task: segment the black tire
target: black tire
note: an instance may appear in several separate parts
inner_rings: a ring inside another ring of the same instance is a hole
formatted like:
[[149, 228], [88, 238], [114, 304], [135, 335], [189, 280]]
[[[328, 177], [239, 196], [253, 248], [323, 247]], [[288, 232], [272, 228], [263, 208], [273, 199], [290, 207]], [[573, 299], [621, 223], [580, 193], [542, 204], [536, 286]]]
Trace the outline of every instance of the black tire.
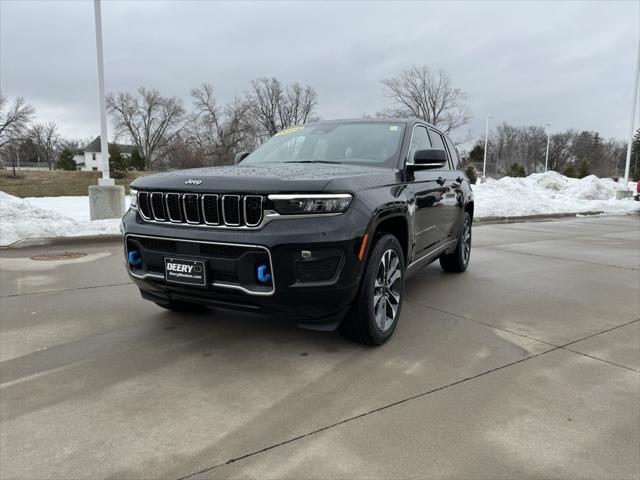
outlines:
[[185, 313], [189, 313], [202, 312], [206, 310], [206, 306], [200, 304], [176, 301], [172, 301], [167, 304], [156, 303], [159, 307], [176, 312]]
[[[353, 305], [340, 326], [341, 333], [351, 340], [367, 345], [374, 346], [383, 345], [392, 335], [400, 318], [404, 290], [405, 270], [405, 263], [402, 249], [396, 237], [390, 234], [382, 234], [375, 237], [370, 253], [367, 259], [359, 291]], [[391, 268], [384, 270], [383, 255]], [[373, 307], [376, 296], [378, 299], [377, 308]], [[384, 286], [380, 283], [385, 277]], [[401, 276], [396, 278], [397, 270]]]
[[453, 253], [441, 256], [439, 260], [442, 268], [446, 272], [450, 272], [459, 273], [464, 272], [467, 268], [469, 263], [471, 251], [471, 242], [472, 238], [471, 234], [472, 230], [472, 220], [470, 214], [465, 211], [461, 223], [461, 227], [459, 231], [456, 249]]

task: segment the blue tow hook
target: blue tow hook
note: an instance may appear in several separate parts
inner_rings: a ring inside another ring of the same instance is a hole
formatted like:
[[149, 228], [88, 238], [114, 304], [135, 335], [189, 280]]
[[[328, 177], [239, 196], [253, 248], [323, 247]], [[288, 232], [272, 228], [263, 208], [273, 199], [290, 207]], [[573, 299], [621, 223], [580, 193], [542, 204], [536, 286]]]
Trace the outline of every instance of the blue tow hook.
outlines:
[[133, 250], [128, 253], [128, 261], [131, 267], [138, 267], [142, 265], [142, 258], [139, 251], [135, 250]]
[[265, 264], [260, 264], [257, 268], [257, 278], [260, 283], [268, 283], [271, 279], [271, 274], [270, 274], [268, 266]]

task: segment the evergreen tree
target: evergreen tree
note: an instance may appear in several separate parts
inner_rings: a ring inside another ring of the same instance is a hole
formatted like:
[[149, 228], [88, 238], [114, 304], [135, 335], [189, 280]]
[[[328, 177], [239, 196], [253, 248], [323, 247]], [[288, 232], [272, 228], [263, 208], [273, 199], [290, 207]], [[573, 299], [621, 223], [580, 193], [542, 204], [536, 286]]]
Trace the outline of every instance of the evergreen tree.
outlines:
[[589, 175], [590, 175], [590, 161], [585, 159], [586, 160], [583, 160], [578, 164], [577, 175], [578, 178], [583, 178]]
[[117, 175], [117, 174], [121, 174], [127, 171], [127, 160], [123, 157], [117, 144], [109, 144], [108, 148], [109, 150], [109, 167], [110, 171]]
[[630, 177], [635, 181], [640, 181], [640, 129], [637, 129], [632, 142], [631, 156], [630, 163]]
[[506, 172], [507, 176], [514, 177], [524, 177], [526, 176], [526, 172], [523, 166], [517, 163], [513, 163]]
[[465, 173], [469, 180], [471, 184], [476, 184], [477, 180], [477, 176], [476, 171], [473, 165], [469, 164], [465, 169]]
[[142, 171], [146, 170], [146, 163], [144, 158], [140, 154], [138, 149], [134, 148], [129, 159], [129, 167], [137, 171]]
[[469, 161], [478, 163], [484, 161], [484, 145], [479, 142], [474, 145], [474, 146], [469, 153]]
[[575, 166], [572, 164], [568, 164], [565, 168], [563, 172], [563, 174], [567, 177], [576, 178], [577, 176], [577, 172]]
[[58, 160], [57, 165], [57, 169], [68, 170], [77, 170], [77, 165], [73, 157], [74, 157], [72, 151], [65, 147], [61, 153]]

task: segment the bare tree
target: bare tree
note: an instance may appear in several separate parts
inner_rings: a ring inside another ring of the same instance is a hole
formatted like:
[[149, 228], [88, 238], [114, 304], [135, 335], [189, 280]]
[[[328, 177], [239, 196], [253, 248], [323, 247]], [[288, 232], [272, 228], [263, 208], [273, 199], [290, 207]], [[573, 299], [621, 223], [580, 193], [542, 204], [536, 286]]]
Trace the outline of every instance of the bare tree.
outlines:
[[28, 135], [36, 146], [41, 161], [45, 161], [47, 163], [49, 170], [52, 170], [56, 160], [60, 145], [60, 138], [57, 131], [57, 125], [53, 122], [49, 122], [45, 123], [36, 123], [29, 131]]
[[212, 165], [231, 164], [236, 153], [243, 150], [251, 150], [255, 148], [257, 141], [255, 128], [251, 123], [248, 104], [236, 97], [224, 107], [218, 106], [214, 94], [214, 88], [209, 84], [205, 84], [191, 90], [193, 101], [194, 111], [191, 124], [191, 130], [192, 138], [211, 160]]
[[6, 97], [0, 93], [0, 147], [18, 139], [24, 134], [35, 113], [35, 108], [26, 102], [23, 97], [17, 97], [11, 106], [8, 105], [8, 101]]
[[577, 135], [575, 131], [571, 130], [567, 130], [567, 131], [555, 133], [550, 137], [549, 154], [549, 160], [548, 169], [562, 173], [573, 158], [573, 140]]
[[390, 109], [379, 113], [378, 116], [416, 117], [426, 121], [439, 128], [447, 134], [469, 123], [472, 117], [466, 103], [466, 93], [458, 88], [454, 87], [450, 78], [444, 71], [440, 70], [434, 75], [427, 66], [413, 66], [393, 78], [381, 79], [384, 95], [391, 99], [396, 104]]
[[296, 82], [284, 87], [278, 79], [273, 78], [260, 78], [253, 81], [251, 90], [246, 97], [248, 108], [255, 122], [259, 125], [266, 135], [270, 136], [287, 127], [307, 122], [313, 118], [317, 104], [317, 93], [312, 87], [303, 86]]
[[176, 97], [163, 97], [157, 90], [139, 87], [135, 96], [128, 93], [108, 94], [107, 99], [107, 107], [119, 136], [125, 134], [129, 136], [149, 165], [151, 165], [171, 140], [185, 125], [185, 110], [180, 99]]

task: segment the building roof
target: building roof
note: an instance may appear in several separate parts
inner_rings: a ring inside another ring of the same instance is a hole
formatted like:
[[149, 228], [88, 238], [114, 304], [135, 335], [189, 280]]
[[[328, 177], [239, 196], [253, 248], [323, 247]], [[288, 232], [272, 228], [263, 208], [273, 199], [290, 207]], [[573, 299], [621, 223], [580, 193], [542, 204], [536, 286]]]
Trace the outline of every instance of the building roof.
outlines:
[[[82, 151], [91, 153], [96, 152], [101, 152], [101, 138], [102, 137], [98, 136], [86, 146], [82, 150]], [[131, 154], [135, 147], [136, 146], [124, 144], [115, 144], [119, 149], [121, 153]], [[114, 143], [109, 143], [109, 145], [114, 145]]]

